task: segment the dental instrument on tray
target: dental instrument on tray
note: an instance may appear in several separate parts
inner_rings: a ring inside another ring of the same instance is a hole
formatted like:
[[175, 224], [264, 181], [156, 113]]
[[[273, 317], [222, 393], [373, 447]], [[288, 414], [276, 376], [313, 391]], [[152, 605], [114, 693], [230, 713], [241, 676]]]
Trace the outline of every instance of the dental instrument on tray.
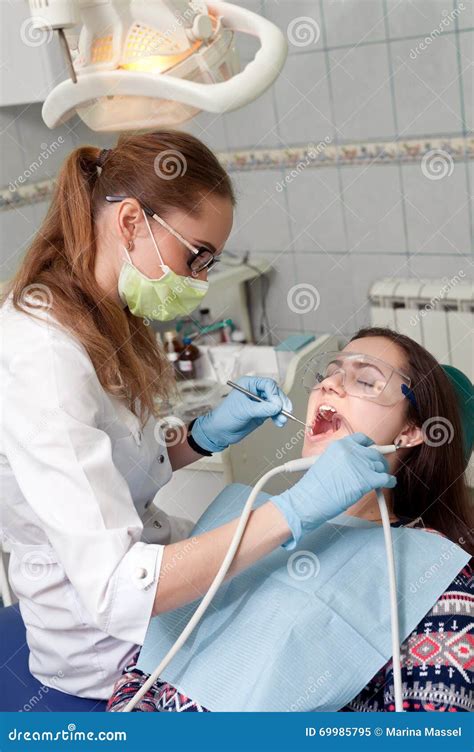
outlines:
[[[286, 60], [288, 45], [284, 34], [276, 25], [259, 15], [239, 6], [220, 0], [81, 0], [29, 0], [33, 29], [44, 32], [48, 41], [53, 30], [58, 32], [70, 78], [61, 82], [47, 95], [42, 110], [43, 121], [51, 129], [77, 115], [93, 130], [103, 132], [134, 130], [152, 130], [179, 124], [188, 120], [201, 111], [223, 113], [237, 109], [251, 102], [265, 92], [277, 78]], [[236, 39], [237, 32], [257, 38], [261, 44], [252, 61], [241, 71]]]
[[[265, 399], [253, 393], [236, 383], [230, 380], [227, 380], [226, 384], [246, 395], [250, 398], [256, 401], [264, 403]], [[294, 421], [299, 423], [309, 430], [310, 426], [303, 421], [297, 418], [291, 413], [283, 409], [282, 408], [281, 414]]]
[[[189, 621], [170, 650], [132, 699], [127, 704], [121, 712], [131, 712], [136, 705], [163, 672], [191, 634], [205, 613], [228, 572], [244, 534], [254, 503], [263, 487], [270, 478], [282, 472], [300, 472], [308, 470], [311, 465], [319, 459], [317, 455], [289, 461], [280, 466], [271, 469], [260, 478], [253, 488], [244, 506], [235, 532], [223, 561], [210, 587]], [[393, 665], [395, 712], [403, 712], [399, 627], [396, 580], [392, 538], [389, 515], [383, 493], [379, 488], [376, 493], [381, 515], [387, 559], [387, 567], [388, 571]], [[399, 445], [373, 445], [374, 449], [384, 455], [398, 451]], [[232, 382], [227, 382], [245, 393], [248, 392]], [[250, 393], [251, 398], [255, 398], [254, 394]]]

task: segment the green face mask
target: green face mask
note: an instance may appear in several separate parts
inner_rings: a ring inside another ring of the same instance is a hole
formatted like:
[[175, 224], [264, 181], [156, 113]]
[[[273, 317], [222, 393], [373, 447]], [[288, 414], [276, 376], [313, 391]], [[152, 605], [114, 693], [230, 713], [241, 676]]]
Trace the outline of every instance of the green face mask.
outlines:
[[168, 321], [177, 317], [186, 316], [198, 307], [201, 301], [208, 291], [209, 283], [186, 276], [177, 274], [164, 264], [157, 244], [151, 229], [145, 212], [143, 212], [148, 229], [162, 266], [164, 273], [160, 279], [151, 279], [140, 272], [133, 264], [126, 248], [124, 250], [128, 259], [124, 261], [120, 274], [118, 284], [118, 291], [121, 299], [133, 315], [153, 320]]

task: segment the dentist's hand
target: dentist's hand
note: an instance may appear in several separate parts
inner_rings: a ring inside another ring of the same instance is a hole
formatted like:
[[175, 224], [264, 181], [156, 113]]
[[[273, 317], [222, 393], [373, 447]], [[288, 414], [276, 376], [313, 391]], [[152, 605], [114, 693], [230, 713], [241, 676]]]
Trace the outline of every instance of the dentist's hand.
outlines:
[[257, 402], [235, 389], [213, 410], [205, 415], [201, 416], [194, 422], [191, 432], [193, 438], [198, 445], [207, 451], [216, 452], [221, 451], [230, 445], [238, 442], [262, 424], [267, 418], [271, 417], [274, 423], [281, 428], [287, 421], [287, 417], [279, 414], [283, 408], [288, 411], [292, 411], [292, 403], [272, 378], [244, 376], [238, 379], [237, 383], [256, 395], [264, 398], [265, 402]]
[[294, 486], [280, 494], [270, 499], [280, 510], [286, 518], [293, 536], [283, 546], [292, 550], [303, 536], [344, 511], [368, 492], [382, 487], [393, 488], [396, 484], [396, 478], [389, 474], [389, 466], [384, 456], [371, 446], [374, 442], [362, 433], [356, 433], [333, 442]]

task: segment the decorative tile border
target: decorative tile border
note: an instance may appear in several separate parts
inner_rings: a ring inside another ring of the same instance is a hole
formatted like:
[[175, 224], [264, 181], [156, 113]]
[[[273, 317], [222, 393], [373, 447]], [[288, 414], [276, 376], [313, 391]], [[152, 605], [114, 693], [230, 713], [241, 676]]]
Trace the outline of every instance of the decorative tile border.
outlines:
[[[327, 137], [322, 142], [283, 149], [256, 149], [222, 152], [217, 154], [224, 167], [230, 172], [270, 169], [295, 169], [304, 167], [315, 168], [342, 165], [420, 163], [428, 158], [445, 160], [449, 167], [453, 162], [474, 159], [474, 138], [411, 139], [400, 141], [384, 141], [337, 145], [332, 143], [331, 138]], [[0, 211], [50, 200], [54, 190], [55, 180], [51, 179], [0, 189]]]
[[432, 152], [441, 152], [454, 161], [474, 159], [474, 138], [415, 139], [399, 141], [346, 144], [339, 145], [333, 144], [330, 137], [322, 141], [302, 147], [293, 147], [286, 149], [269, 149], [226, 152], [219, 154], [220, 160], [228, 171], [242, 171], [264, 169], [280, 169], [293, 168], [301, 164], [314, 168], [325, 166], [371, 164], [417, 163]]

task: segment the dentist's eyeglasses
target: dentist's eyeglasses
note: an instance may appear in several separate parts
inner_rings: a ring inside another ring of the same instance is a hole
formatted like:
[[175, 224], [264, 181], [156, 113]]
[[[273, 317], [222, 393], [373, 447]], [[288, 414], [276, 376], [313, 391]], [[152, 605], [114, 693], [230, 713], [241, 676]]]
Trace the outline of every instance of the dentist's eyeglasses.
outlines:
[[335, 379], [343, 388], [346, 394], [375, 402], [382, 405], [391, 406], [406, 398], [416, 406], [415, 398], [411, 389], [411, 379], [382, 360], [365, 354], [340, 352], [326, 352], [315, 356], [307, 365], [303, 379], [303, 386], [309, 392], [320, 387], [327, 379]]
[[[209, 271], [221, 260], [216, 258], [214, 252], [204, 246], [196, 247], [190, 243], [177, 231], [172, 228], [169, 224], [146, 205], [137, 199], [145, 212], [154, 219], [166, 229], [183, 244], [194, 256], [186, 263], [194, 276], [205, 270]], [[124, 201], [129, 196], [112, 196], [106, 195], [106, 200], [111, 203]]]

